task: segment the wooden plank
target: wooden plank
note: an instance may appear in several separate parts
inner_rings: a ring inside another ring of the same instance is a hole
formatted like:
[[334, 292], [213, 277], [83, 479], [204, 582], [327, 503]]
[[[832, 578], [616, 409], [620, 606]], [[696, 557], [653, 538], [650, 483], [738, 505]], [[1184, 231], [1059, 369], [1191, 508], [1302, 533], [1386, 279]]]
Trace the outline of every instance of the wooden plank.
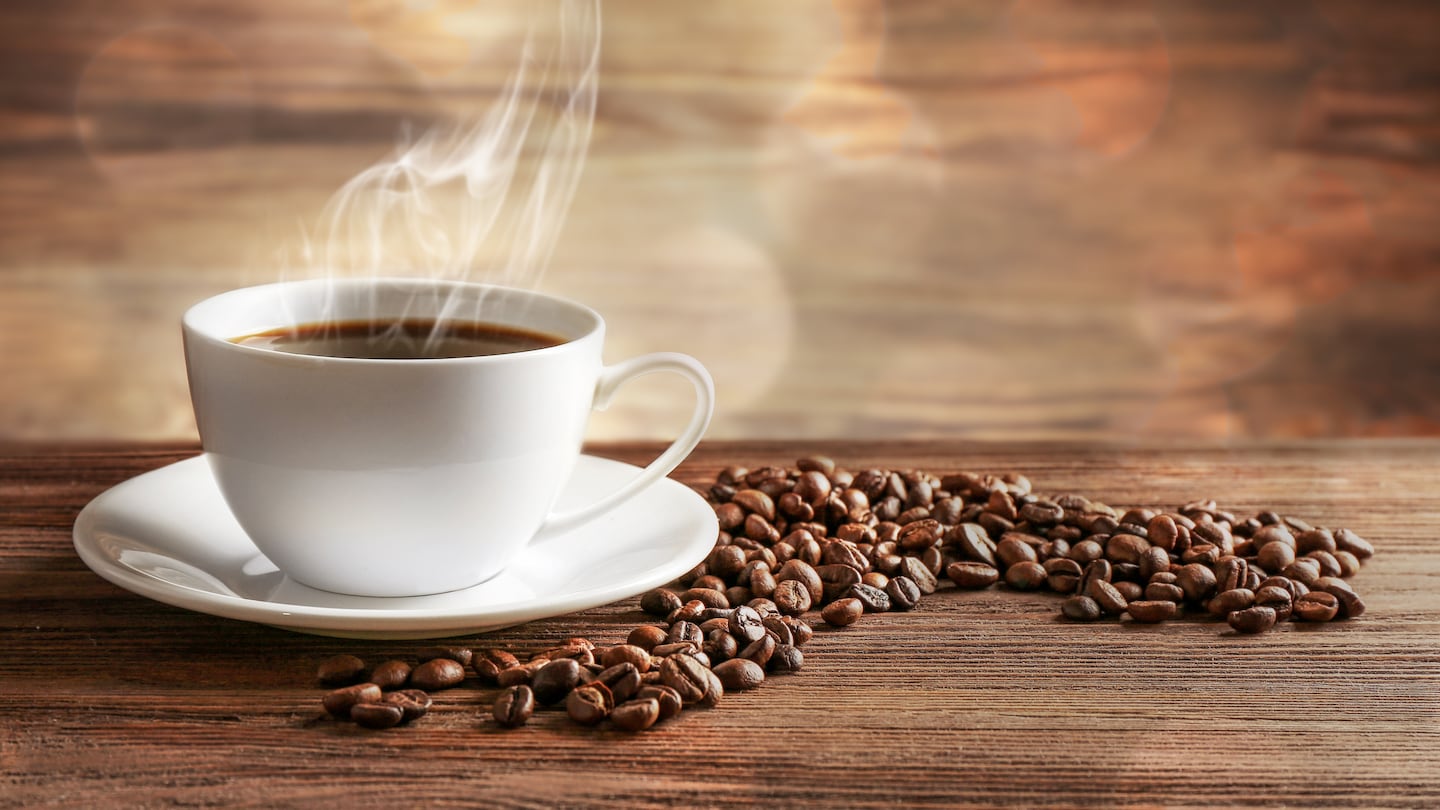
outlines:
[[[579, 728], [550, 712], [518, 732], [500, 732], [483, 717], [488, 693], [472, 685], [439, 694], [433, 714], [410, 728], [376, 734], [318, 719], [318, 690], [310, 680], [319, 659], [344, 650], [373, 660], [412, 653], [421, 642], [357, 642], [314, 638], [170, 608], [130, 595], [84, 570], [69, 545], [69, 522], [84, 503], [110, 484], [194, 453], [192, 446], [9, 448], [0, 460], [0, 795], [13, 806], [211, 804], [293, 806], [330, 801], [353, 803], [636, 806], [798, 804], [809, 806], [1201, 806], [1433, 807], [1440, 799], [1440, 549], [1435, 540], [1440, 524], [1440, 442], [1380, 441], [1257, 446], [796, 442], [706, 442], [675, 476], [702, 487], [726, 464], [787, 464], [802, 453], [825, 452], [847, 466], [1025, 472], [1042, 492], [1079, 491], [1114, 504], [1173, 504], [1204, 495], [1243, 511], [1269, 506], [1325, 524], [1351, 526], [1374, 542], [1379, 552], [1354, 581], [1370, 608], [1360, 620], [1237, 638], [1210, 621], [1186, 620], [1153, 627], [1059, 623], [1054, 597], [999, 590], [937, 593], [913, 613], [872, 616], [846, 631], [820, 631], [806, 649], [806, 669], [637, 736]], [[575, 615], [537, 622], [469, 641], [530, 649], [576, 634], [613, 643], [644, 619], [634, 599]], [[636, 463], [656, 452], [651, 444], [607, 444], [593, 451]]]

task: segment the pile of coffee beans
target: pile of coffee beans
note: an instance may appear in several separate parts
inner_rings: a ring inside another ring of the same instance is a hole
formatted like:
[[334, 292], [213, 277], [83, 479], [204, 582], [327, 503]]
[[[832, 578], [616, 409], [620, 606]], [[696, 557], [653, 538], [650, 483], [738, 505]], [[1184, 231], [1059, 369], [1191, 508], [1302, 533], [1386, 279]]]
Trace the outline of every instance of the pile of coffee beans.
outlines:
[[1146, 624], [1194, 614], [1224, 619], [1239, 634], [1261, 633], [1286, 620], [1320, 622], [1361, 616], [1366, 606], [1346, 580], [1374, 553], [1371, 544], [1347, 528], [1332, 530], [1266, 510], [1245, 519], [1204, 500], [1173, 509], [1117, 509], [1077, 494], [1038, 495], [1024, 476], [867, 469], [852, 473], [817, 455], [800, 459], [794, 467], [725, 468], [706, 494], [720, 522], [717, 543], [706, 559], [670, 587], [644, 593], [640, 608], [664, 622], [637, 626], [622, 644], [601, 648], [581, 637], [521, 657], [507, 650], [436, 646], [419, 650], [417, 665], [394, 659], [369, 668], [355, 656], [339, 655], [320, 664], [320, 683], [336, 688], [321, 701], [328, 714], [370, 728], [390, 728], [424, 716], [431, 704], [428, 693], [460, 685], [471, 671], [480, 684], [500, 690], [487, 713], [501, 728], [523, 727], [543, 707], [562, 709], [576, 723], [639, 732], [695, 706], [714, 707], [726, 693], [757, 688], [767, 677], [798, 672], [805, 663], [801, 649], [814, 633], [808, 613], [835, 628], [851, 626], [868, 614], [912, 610], [923, 597], [946, 587], [973, 590], [994, 586], [1061, 594], [1060, 614], [1076, 622], [1125, 617]]
[[1059, 608], [1064, 617], [1083, 622], [1128, 615], [1133, 622], [1155, 623], [1194, 612], [1223, 619], [1239, 633], [1259, 633], [1289, 619], [1317, 622], [1360, 616], [1366, 606], [1347, 581], [1374, 552], [1371, 544], [1349, 529], [1332, 530], [1269, 511], [1242, 518], [1210, 501], [1194, 501], [1172, 511], [1146, 508], [1121, 511], [1078, 494], [1040, 495], [1021, 474], [985, 475], [965, 472], [939, 476], [918, 470], [842, 470], [828, 457], [801, 458], [794, 467], [726, 468], [707, 492], [721, 524], [717, 545], [706, 561], [681, 579], [686, 604], [711, 592], [707, 606], [747, 605], [797, 618], [814, 607], [830, 625], [847, 626], [865, 614], [908, 609], [947, 582], [960, 589], [982, 589], [1001, 583], [1015, 591], [1047, 590], [1066, 596]]

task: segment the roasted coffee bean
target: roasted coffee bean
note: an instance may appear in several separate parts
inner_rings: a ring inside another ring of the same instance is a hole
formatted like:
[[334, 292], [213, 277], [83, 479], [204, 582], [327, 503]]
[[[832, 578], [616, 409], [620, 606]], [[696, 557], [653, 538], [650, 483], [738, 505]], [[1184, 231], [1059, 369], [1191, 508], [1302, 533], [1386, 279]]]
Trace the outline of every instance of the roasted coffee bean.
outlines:
[[535, 672], [541, 667], [548, 663], [548, 659], [540, 661], [531, 662], [503, 670], [496, 677], [496, 684], [503, 688], [507, 688], [519, 685], [528, 685], [531, 681]]
[[1144, 599], [1144, 589], [1138, 582], [1128, 581], [1119, 581], [1111, 584], [1115, 589], [1127, 602]]
[[714, 662], [718, 663], [733, 657], [739, 652], [739, 643], [728, 629], [721, 628], [712, 631], [707, 634], [705, 642], [702, 646], [701, 651]]
[[865, 613], [881, 613], [888, 612], [891, 606], [889, 597], [883, 590], [857, 582], [846, 596], [860, 600]]
[[690, 643], [697, 646], [703, 643], [704, 635], [697, 624], [690, 621], [678, 621], [671, 625], [666, 638], [667, 643]]
[[917, 587], [922, 595], [933, 594], [938, 586], [938, 579], [928, 566], [916, 558], [905, 557], [898, 571], [894, 576], [909, 578]]
[[1227, 616], [1234, 612], [1244, 610], [1253, 606], [1255, 602], [1255, 594], [1250, 589], [1236, 588], [1220, 592], [1209, 601], [1209, 612], [1216, 617]]
[[1153, 546], [1142, 555], [1138, 565], [1140, 576], [1146, 581], [1156, 573], [1168, 571], [1170, 563], [1169, 555], [1164, 549], [1157, 546]]
[[1268, 607], [1258, 607], [1258, 606], [1232, 612], [1227, 617], [1228, 624], [1238, 632], [1245, 634], [1251, 634], [1263, 632], [1272, 628], [1276, 622], [1276, 614], [1274, 610]]
[[374, 703], [361, 703], [351, 707], [349, 715], [351, 720], [361, 727], [372, 729], [381, 729], [390, 728], [400, 724], [404, 718], [404, 712], [401, 707], [390, 703], [378, 702]]
[[1356, 618], [1365, 612], [1365, 605], [1356, 592], [1345, 581], [1332, 577], [1321, 577], [1314, 582], [1315, 590], [1329, 593], [1339, 599], [1339, 608], [1337, 618], [1343, 619]]
[[1098, 559], [1086, 565], [1076, 588], [1077, 593], [1086, 593], [1090, 584], [1095, 581], [1111, 582], [1113, 578], [1113, 566], [1111, 562], [1105, 559]]
[[890, 578], [886, 575], [877, 571], [872, 571], [863, 575], [861, 580], [862, 584], [879, 589], [884, 590], [888, 583]]
[[1084, 595], [1093, 600], [1100, 608], [1102, 612], [1108, 615], [1118, 615], [1125, 611], [1127, 602], [1113, 584], [1100, 579], [1092, 579], [1087, 587]]
[[1178, 608], [1176, 602], [1167, 600], [1144, 600], [1128, 602], [1126, 610], [1134, 621], [1144, 623], [1157, 623], [1171, 619], [1177, 614]]
[[1252, 545], [1257, 551], [1272, 542], [1281, 542], [1294, 550], [1296, 546], [1295, 538], [1283, 525], [1271, 524], [1262, 527], [1254, 532], [1250, 538]]
[[948, 532], [949, 543], [965, 560], [993, 566], [998, 564], [995, 554], [995, 544], [984, 527], [975, 523], [963, 523]]
[[410, 673], [409, 684], [414, 687], [429, 692], [439, 691], [451, 688], [461, 683], [465, 677], [465, 668], [459, 662], [449, 658], [434, 658], [415, 667]]
[[890, 579], [885, 586], [885, 591], [890, 600], [891, 609], [897, 611], [909, 611], [917, 605], [921, 597], [920, 587], [911, 578], [902, 575]]
[[615, 707], [610, 714], [610, 719], [615, 726], [625, 731], [636, 732], [648, 729], [656, 723], [660, 716], [660, 709], [659, 702], [652, 698], [638, 698]]
[[352, 684], [364, 680], [366, 670], [366, 666], [363, 660], [355, 656], [342, 654], [331, 657], [322, 662], [317, 669], [317, 678], [323, 686], [340, 686]]
[[644, 594], [641, 598], [641, 609], [650, 614], [663, 617], [668, 615], [684, 603], [677, 594], [665, 588], [657, 588]]
[[1272, 542], [1259, 548], [1255, 556], [1256, 563], [1267, 571], [1278, 572], [1283, 570], [1294, 562], [1296, 558], [1295, 550], [1286, 544], [1277, 542]]
[[1105, 557], [1113, 563], [1122, 563], [1138, 564], [1141, 557], [1151, 546], [1149, 541], [1134, 534], [1122, 533], [1111, 536], [1105, 544]]
[[1300, 558], [1286, 567], [1280, 572], [1283, 576], [1309, 586], [1313, 586], [1316, 581], [1320, 578], [1321, 574], [1320, 564], [1315, 560], [1308, 558]]
[[628, 644], [623, 644], [608, 648], [600, 656], [599, 663], [607, 668], [623, 663], [629, 663], [633, 665], [642, 673], [648, 670], [650, 657], [649, 651], [639, 646]]
[[679, 715], [683, 708], [683, 702], [679, 693], [671, 687], [656, 683], [656, 684], [643, 686], [636, 696], [636, 700], [654, 699], [659, 706], [659, 720], [664, 721]]
[[801, 560], [789, 560], [775, 574], [775, 588], [779, 583], [787, 581], [797, 581], [804, 585], [809, 593], [812, 603], [818, 603], [822, 601], [824, 594], [824, 583], [814, 567]]
[[552, 661], [534, 672], [530, 685], [536, 699], [540, 704], [548, 706], [559, 702], [580, 683], [582, 667], [575, 661], [569, 658]]
[[1145, 587], [1144, 596], [1146, 601], [1168, 601], [1176, 603], [1182, 602], [1185, 598], [1185, 593], [1179, 586], [1165, 583], [1152, 582]]
[[666, 658], [660, 669], [662, 683], [677, 692], [685, 705], [699, 702], [709, 690], [709, 671], [694, 658], [683, 654], [677, 654]]
[[1075, 591], [1078, 585], [1082, 572], [1081, 564], [1073, 559], [1057, 558], [1046, 561], [1043, 565], [1047, 573], [1047, 583], [1051, 589], [1059, 593], [1069, 593]]
[[681, 593], [680, 597], [688, 603], [698, 601], [707, 609], [729, 609], [730, 604], [723, 591], [724, 584], [722, 579], [720, 589], [713, 589], [705, 587], [693, 587]]
[[1094, 621], [1100, 618], [1102, 614], [1100, 606], [1090, 597], [1081, 595], [1073, 595], [1063, 600], [1061, 606], [1062, 614], [1067, 618], [1077, 621]]
[[607, 718], [613, 709], [615, 701], [610, 689], [604, 684], [599, 681], [579, 686], [569, 692], [565, 699], [566, 712], [572, 720], [583, 725], [595, 725]]
[[1301, 532], [1295, 536], [1295, 550], [1297, 554], [1304, 555], [1314, 551], [1324, 551], [1331, 554], [1338, 549], [1338, 545], [1333, 534], [1326, 529], [1312, 529]]
[[469, 648], [454, 646], [430, 646], [424, 647], [417, 651], [417, 657], [421, 663], [443, 658], [451, 660], [461, 664], [462, 668], [470, 666], [473, 658], [473, 651]]
[[753, 515], [757, 515], [768, 522], [773, 522], [776, 517], [776, 506], [771, 496], [757, 489], [741, 489], [732, 498], [732, 502], [740, 506]]
[[766, 668], [770, 673], [786, 674], [798, 671], [803, 667], [804, 659], [802, 651], [794, 645], [779, 645], [768, 661]]
[[762, 618], [758, 612], [747, 606], [742, 606], [733, 612], [727, 622], [728, 630], [737, 640], [747, 644], [756, 640], [764, 634], [765, 630]]
[[1340, 605], [1339, 599], [1333, 594], [1323, 591], [1313, 591], [1294, 599], [1292, 610], [1295, 617], [1300, 620], [1310, 622], [1325, 622], [1333, 620], [1338, 614]]
[[995, 556], [1000, 565], [996, 567], [1007, 568], [1022, 562], [1038, 562], [1038, 555], [1034, 546], [1027, 542], [1019, 535], [1013, 533], [1003, 536], [996, 545]]
[[743, 658], [736, 658], [717, 665], [713, 670], [727, 691], [746, 691], [760, 685], [765, 679], [764, 669], [754, 662]]
[[1077, 562], [1082, 566], [1104, 557], [1104, 547], [1098, 542], [1094, 540], [1084, 540], [1071, 546], [1068, 552], [1065, 556]]
[[414, 689], [403, 689], [385, 694], [381, 702], [398, 707], [403, 711], [402, 723], [407, 723], [425, 716], [432, 704], [432, 700], [428, 694], [422, 690]]
[[1281, 587], [1271, 585], [1255, 590], [1254, 603], [1257, 606], [1269, 607], [1275, 611], [1277, 622], [1283, 622], [1289, 619], [1292, 613], [1293, 605], [1293, 599], [1289, 591]]
[[687, 622], [694, 623], [700, 621], [707, 607], [700, 599], [686, 601], [666, 616], [665, 621], [673, 627], [676, 623]]
[[699, 703], [700, 707], [713, 708], [724, 695], [725, 689], [719, 678], [707, 664], [702, 672], [706, 682], [706, 691]]
[[999, 577], [998, 570], [988, 565], [971, 562], [955, 562], [946, 567], [946, 576], [959, 587], [965, 589], [978, 589], [987, 587], [995, 583]]
[[1153, 546], [1165, 552], [1169, 552], [1174, 549], [1179, 535], [1179, 530], [1173, 518], [1165, 514], [1158, 514], [1147, 523], [1147, 538]]
[[517, 685], [508, 688], [501, 692], [492, 705], [492, 716], [499, 725], [506, 728], [515, 728], [525, 725], [533, 714], [535, 706], [535, 697], [531, 687], [524, 685]]
[[482, 681], [488, 683], [496, 683], [500, 672], [520, 665], [519, 661], [512, 653], [501, 649], [492, 648], [478, 651], [473, 655], [471, 665], [477, 677]]
[[782, 614], [793, 616], [803, 614], [811, 608], [812, 601], [809, 589], [805, 584], [794, 580], [788, 580], [778, 583], [772, 598], [777, 608]]
[[1305, 555], [1305, 558], [1314, 560], [1319, 564], [1321, 577], [1339, 577], [1341, 574], [1341, 567], [1339, 562], [1334, 555], [1327, 551], [1313, 551]]
[[[630, 699], [640, 689], [642, 682], [642, 674], [639, 668], [633, 663], [626, 661], [611, 666], [595, 674], [594, 683], [602, 683], [610, 690], [615, 702], [623, 702]], [[645, 664], [648, 671], [649, 664], [647, 660]]]
[[376, 666], [370, 674], [369, 682], [376, 684], [383, 690], [391, 690], [400, 688], [406, 684], [412, 671], [412, 667], [407, 662], [399, 660], [388, 660]]
[[1351, 530], [1342, 528], [1335, 530], [1334, 537], [1338, 550], [1349, 552], [1362, 561], [1374, 555], [1374, 548], [1369, 542]]
[[813, 636], [813, 629], [811, 625], [802, 618], [794, 617], [782, 617], [782, 619], [790, 630], [792, 642], [797, 647], [802, 646], [809, 642]]
[[350, 717], [351, 709], [356, 705], [364, 703], [377, 703], [383, 698], [382, 691], [379, 686], [371, 683], [364, 683], [338, 688], [328, 693], [322, 699], [322, 705], [326, 712], [337, 718], [346, 719]]
[[1018, 511], [1018, 518], [1034, 526], [1051, 526], [1060, 522], [1064, 516], [1064, 509], [1052, 502], [1044, 501], [1037, 501], [1021, 507]]
[[1176, 583], [1183, 591], [1187, 599], [1198, 602], [1207, 597], [1214, 589], [1216, 585], [1216, 578], [1213, 570], [1204, 564], [1192, 563], [1183, 566], [1176, 574], [1177, 578]]
[[774, 635], [767, 633], [766, 635], [754, 642], [742, 648], [735, 657], [750, 660], [765, 667], [779, 645], [778, 641]]
[[688, 654], [692, 655], [699, 651], [700, 645], [693, 642], [685, 641], [658, 645], [651, 652], [652, 658], [664, 658], [679, 653]]
[[637, 647], [648, 652], [653, 651], [656, 646], [665, 642], [668, 629], [653, 625], [642, 625], [631, 631], [627, 638], [627, 644]]

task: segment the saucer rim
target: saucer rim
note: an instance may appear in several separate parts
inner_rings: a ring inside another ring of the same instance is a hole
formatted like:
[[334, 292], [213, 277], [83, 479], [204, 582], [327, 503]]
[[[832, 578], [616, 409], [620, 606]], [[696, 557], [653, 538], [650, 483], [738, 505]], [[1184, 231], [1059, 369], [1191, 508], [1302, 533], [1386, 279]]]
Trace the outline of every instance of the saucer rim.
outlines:
[[[80, 559], [98, 576], [130, 592], [173, 607], [295, 631], [325, 634], [335, 632], [361, 637], [384, 638], [387, 633], [449, 633], [482, 632], [602, 606], [667, 583], [694, 567], [713, 547], [719, 524], [710, 505], [690, 487], [666, 476], [650, 486], [670, 490], [677, 503], [682, 501], [708, 528], [703, 534], [697, 530], [684, 544], [676, 543], [676, 553], [665, 563], [650, 568], [645, 576], [629, 579], [618, 585], [601, 585], [565, 593], [560, 600], [540, 598], [510, 602], [482, 610], [461, 606], [445, 608], [362, 608], [328, 607], [267, 601], [191, 588], [131, 569], [99, 550], [94, 524], [108, 503], [145, 483], [145, 478], [182, 466], [208, 467], [204, 453], [132, 477], [96, 495], [78, 514], [73, 524], [72, 543]], [[641, 468], [627, 463], [583, 453], [578, 463], [597, 463], [639, 473]], [[546, 540], [548, 545], [581, 530], [583, 526]], [[399, 602], [418, 597], [371, 597]]]

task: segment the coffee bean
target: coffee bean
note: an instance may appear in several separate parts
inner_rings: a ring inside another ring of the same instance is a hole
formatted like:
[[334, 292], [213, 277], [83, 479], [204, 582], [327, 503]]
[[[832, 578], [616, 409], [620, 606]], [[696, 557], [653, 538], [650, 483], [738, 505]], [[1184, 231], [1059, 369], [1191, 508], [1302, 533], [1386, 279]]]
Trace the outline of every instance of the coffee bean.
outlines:
[[377, 703], [383, 698], [382, 691], [379, 686], [371, 683], [364, 683], [338, 688], [328, 693], [322, 699], [322, 705], [326, 712], [337, 718], [344, 719], [349, 718], [352, 708], [356, 705], [363, 703]]
[[1134, 534], [1123, 533], [1112, 535], [1105, 544], [1105, 557], [1113, 563], [1123, 563], [1138, 564], [1141, 557], [1151, 546], [1149, 541]]
[[782, 617], [782, 619], [790, 629], [792, 642], [797, 647], [802, 646], [809, 642], [813, 636], [813, 629], [811, 625], [803, 619], [795, 617]]
[[883, 590], [861, 583], [857, 583], [851, 587], [848, 597], [858, 599], [861, 603], [865, 613], [884, 613], [890, 610], [890, 598]]
[[700, 646], [693, 642], [685, 641], [683, 642], [669, 643], [658, 645], [651, 651], [652, 659], [656, 657], [663, 658], [679, 653], [688, 654], [692, 655], [699, 651]]
[[700, 707], [712, 708], [719, 703], [724, 694], [725, 690], [719, 678], [711, 668], [707, 666], [701, 670], [706, 681], [706, 691], [699, 702]]
[[1211, 599], [1209, 605], [1209, 612], [1216, 617], [1227, 616], [1234, 612], [1244, 610], [1253, 606], [1255, 601], [1255, 593], [1247, 589], [1237, 588], [1220, 592]]
[[498, 724], [506, 728], [514, 728], [525, 725], [533, 714], [535, 706], [535, 697], [531, 687], [523, 685], [516, 685], [506, 689], [497, 697], [492, 707], [492, 715]]
[[683, 707], [683, 702], [679, 693], [672, 688], [661, 684], [643, 686], [634, 699], [640, 700], [653, 699], [659, 704], [659, 720], [664, 721], [679, 715]]
[[404, 689], [385, 694], [381, 702], [401, 708], [403, 716], [401, 723], [407, 723], [425, 716], [432, 704], [432, 700], [426, 692], [416, 689]]
[[1165, 552], [1174, 549], [1178, 538], [1179, 530], [1173, 518], [1165, 514], [1158, 514], [1147, 523], [1147, 538], [1153, 546]]
[[921, 590], [914, 580], [907, 576], [901, 575], [890, 579], [885, 586], [885, 591], [890, 600], [891, 609], [897, 611], [909, 611], [917, 605], [921, 597]]
[[688, 603], [698, 601], [707, 609], [722, 609], [729, 608], [730, 604], [723, 591], [724, 584], [721, 580], [722, 589], [715, 589], [703, 587], [693, 587], [680, 594], [681, 599]]
[[922, 595], [934, 594], [938, 586], [938, 578], [924, 562], [912, 557], [905, 557], [896, 575], [910, 579], [917, 587]]
[[1357, 618], [1365, 612], [1365, 605], [1356, 592], [1345, 581], [1332, 577], [1320, 577], [1314, 584], [1316, 590], [1329, 593], [1337, 598], [1339, 602], [1338, 618], [1342, 619]]
[[371, 673], [369, 680], [384, 690], [398, 689], [406, 684], [412, 672], [412, 668], [407, 662], [399, 660], [388, 660], [376, 666]]
[[566, 712], [572, 720], [583, 725], [595, 725], [609, 717], [615, 702], [610, 689], [599, 681], [579, 686], [569, 692], [565, 699]]
[[627, 638], [627, 644], [637, 647], [648, 652], [652, 651], [658, 645], [664, 643], [668, 629], [653, 625], [642, 625], [631, 631]]
[[1062, 601], [1061, 608], [1063, 616], [1076, 621], [1094, 621], [1100, 618], [1102, 614], [1100, 606], [1091, 598], [1083, 595], [1073, 595]]
[[1034, 546], [1023, 539], [1021, 535], [1011, 533], [1002, 537], [1000, 541], [996, 544], [995, 555], [999, 563], [999, 567], [1007, 568], [1021, 562], [1038, 562], [1038, 555]]
[[571, 658], [552, 661], [536, 671], [531, 680], [531, 688], [535, 698], [540, 704], [548, 706], [557, 703], [579, 684], [581, 679], [581, 666]]
[[323, 686], [341, 686], [355, 683], [364, 680], [366, 666], [362, 659], [352, 655], [337, 655], [323, 661], [317, 669], [317, 678]]
[[1071, 593], [1077, 588], [1082, 572], [1080, 563], [1072, 559], [1057, 558], [1046, 561], [1043, 565], [1047, 573], [1047, 583], [1050, 588], [1058, 593]]
[[658, 616], [667, 616], [676, 609], [680, 607], [683, 603], [679, 596], [674, 592], [664, 588], [657, 588], [644, 594], [641, 598], [641, 608], [647, 613]]
[[718, 664], [713, 671], [727, 691], [746, 691], [760, 685], [764, 680], [764, 669], [754, 662], [743, 658], [738, 658]]
[[1289, 546], [1278, 542], [1272, 542], [1260, 548], [1256, 554], [1256, 563], [1267, 571], [1282, 571], [1296, 560], [1295, 550]]
[[685, 602], [666, 616], [666, 622], [672, 626], [682, 622], [691, 623], [700, 621], [702, 616], [707, 608], [704, 602], [697, 600], [690, 600]]
[[1086, 565], [1076, 588], [1077, 593], [1086, 594], [1091, 583], [1096, 581], [1111, 582], [1114, 575], [1114, 565], [1106, 559], [1098, 559]]
[[600, 657], [599, 663], [607, 668], [623, 663], [629, 663], [636, 667], [638, 672], [642, 673], [648, 670], [650, 657], [648, 650], [632, 644], [622, 644], [606, 649]]
[[1352, 554], [1361, 561], [1368, 559], [1374, 554], [1374, 548], [1369, 542], [1351, 530], [1342, 528], [1335, 530], [1334, 537], [1338, 550], [1345, 551]]
[[496, 683], [500, 673], [504, 670], [520, 666], [520, 661], [511, 653], [502, 649], [491, 648], [479, 651], [472, 656], [472, 668], [479, 679], [487, 683]]
[[1289, 591], [1281, 587], [1271, 585], [1261, 588], [1254, 592], [1254, 605], [1268, 607], [1275, 611], [1277, 622], [1284, 622], [1290, 618], [1293, 608], [1293, 599]]
[[1178, 613], [1177, 602], [1165, 600], [1150, 600], [1148, 601], [1132, 601], [1127, 604], [1126, 610], [1134, 621], [1144, 623], [1157, 623], [1171, 619]]
[[1071, 546], [1068, 552], [1065, 556], [1083, 566], [1091, 562], [1102, 558], [1104, 554], [1104, 547], [1095, 540], [1084, 540]]
[[1087, 588], [1085, 594], [1097, 604], [1102, 612], [1108, 615], [1118, 615], [1126, 610], [1126, 601], [1113, 584], [1100, 579], [1092, 579]]
[[802, 583], [809, 593], [812, 603], [818, 603], [822, 601], [824, 593], [824, 583], [814, 567], [801, 560], [792, 559], [783, 564], [774, 576], [775, 585], [771, 587], [773, 591], [780, 583], [788, 581], [796, 581]]
[[864, 604], [857, 598], [842, 598], [830, 603], [823, 608], [821, 612], [822, 619], [832, 626], [841, 627], [848, 626], [858, 621], [864, 612]]
[[744, 489], [737, 492], [732, 498], [732, 502], [740, 506], [753, 515], [757, 515], [768, 522], [774, 521], [776, 514], [776, 508], [773, 499], [765, 493], [756, 489]]
[[774, 635], [768, 633], [763, 637], [741, 649], [735, 658], [741, 658], [753, 661], [763, 667], [767, 665], [774, 652], [778, 648], [779, 644]]
[[998, 580], [999, 576], [997, 569], [981, 563], [967, 562], [955, 562], [946, 567], [946, 576], [959, 587], [965, 589], [981, 589], [993, 584]]
[[434, 658], [419, 665], [411, 671], [409, 682], [411, 686], [429, 692], [439, 691], [453, 687], [461, 683], [465, 676], [465, 668], [458, 662], [449, 658]]
[[383, 729], [393, 727], [400, 724], [404, 718], [404, 712], [401, 707], [390, 703], [358, 703], [350, 709], [349, 715], [351, 720], [361, 727], [373, 729]]
[[1183, 566], [1177, 574], [1176, 584], [1181, 588], [1187, 599], [1198, 602], [1208, 596], [1214, 589], [1216, 585], [1216, 578], [1212, 569], [1205, 565], [1197, 563], [1192, 563]]
[[1144, 599], [1150, 601], [1167, 601], [1178, 603], [1185, 599], [1185, 592], [1177, 585], [1158, 582], [1152, 582], [1144, 589]]
[[1276, 622], [1276, 614], [1274, 610], [1268, 607], [1252, 607], [1232, 612], [1227, 617], [1227, 623], [1238, 632], [1245, 634], [1251, 634], [1263, 632], [1272, 628]]
[[795, 616], [802, 614], [809, 610], [812, 604], [810, 592], [807, 586], [799, 581], [787, 580], [777, 584], [773, 598], [777, 608], [782, 614]]
[[691, 656], [680, 654], [667, 657], [660, 670], [662, 683], [676, 691], [685, 705], [701, 701], [709, 689], [708, 670]]
[[1292, 610], [1295, 617], [1303, 621], [1312, 622], [1325, 622], [1333, 620], [1338, 614], [1340, 605], [1338, 598], [1329, 592], [1321, 591], [1313, 591], [1300, 596], [1294, 600]]
[[1124, 598], [1126, 602], [1139, 600], [1143, 599], [1144, 589], [1139, 583], [1131, 581], [1119, 581], [1112, 584], [1116, 591]]
[[673, 623], [667, 634], [666, 640], [668, 644], [681, 643], [687, 643], [698, 646], [704, 642], [704, 633], [700, 629], [698, 625], [692, 622], [683, 620]]
[[[630, 662], [626, 661], [611, 666], [595, 674], [594, 682], [603, 684], [610, 690], [615, 702], [624, 702], [636, 694], [642, 685], [642, 673], [636, 665]], [[645, 663], [648, 670], [649, 664], [648, 659]]]
[[507, 688], [519, 685], [529, 685], [538, 669], [548, 663], [548, 659], [540, 661], [531, 662], [503, 670], [496, 677], [496, 684], [503, 688]]
[[638, 698], [615, 707], [610, 714], [610, 719], [615, 726], [625, 731], [636, 732], [648, 729], [656, 723], [660, 716], [660, 702], [652, 698]]
[[462, 668], [470, 666], [473, 656], [473, 652], [470, 648], [445, 646], [424, 647], [417, 651], [417, 657], [421, 663], [443, 658], [451, 660], [460, 664]]
[[787, 674], [798, 671], [803, 667], [804, 659], [803, 652], [797, 647], [793, 645], [780, 645], [776, 649], [767, 663], [766, 668], [770, 673]]

